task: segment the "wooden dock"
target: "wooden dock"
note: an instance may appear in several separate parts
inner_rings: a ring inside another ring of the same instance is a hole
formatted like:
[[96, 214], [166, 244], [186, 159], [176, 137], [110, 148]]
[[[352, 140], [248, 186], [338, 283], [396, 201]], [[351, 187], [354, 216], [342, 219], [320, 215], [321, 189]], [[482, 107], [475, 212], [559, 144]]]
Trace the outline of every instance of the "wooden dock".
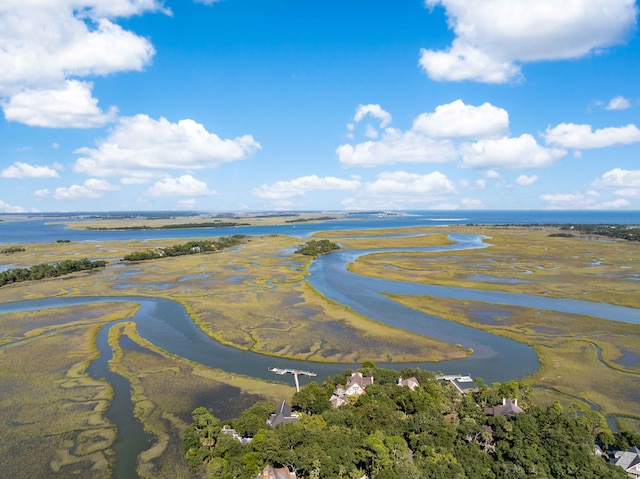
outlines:
[[301, 391], [300, 390], [299, 381], [299, 376], [302, 375], [313, 377], [317, 376], [317, 374], [309, 371], [300, 370], [292, 369], [287, 369], [272, 367], [268, 369], [269, 371], [279, 375], [290, 374], [294, 376], [295, 383], [297, 392]]
[[444, 380], [462, 382], [473, 382], [473, 380], [470, 375], [440, 375], [442, 376], [437, 376], [436, 379], [440, 380]]
[[469, 382], [473, 382], [473, 379], [468, 375], [441, 375], [436, 377], [436, 379], [449, 381], [460, 393], [462, 396], [466, 395], [466, 391], [459, 386], [457, 382], [465, 383]]

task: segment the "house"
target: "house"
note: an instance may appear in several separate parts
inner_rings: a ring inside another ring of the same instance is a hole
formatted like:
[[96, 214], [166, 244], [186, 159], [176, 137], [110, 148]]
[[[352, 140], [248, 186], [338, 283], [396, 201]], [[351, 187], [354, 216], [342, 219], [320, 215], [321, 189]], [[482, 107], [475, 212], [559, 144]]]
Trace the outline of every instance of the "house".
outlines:
[[344, 404], [348, 404], [349, 402], [348, 397], [360, 395], [364, 393], [367, 386], [374, 383], [374, 377], [363, 377], [362, 373], [358, 372], [354, 372], [347, 380], [345, 386], [339, 385], [334, 391], [329, 401], [334, 409]]
[[524, 411], [517, 405], [517, 399], [503, 398], [502, 404], [497, 406], [485, 408], [484, 409], [485, 414], [491, 416], [496, 416], [511, 417]]
[[224, 425], [220, 432], [223, 434], [227, 435], [237, 440], [242, 444], [244, 445], [250, 443], [252, 439], [251, 437], [244, 437], [238, 434], [236, 430], [227, 426], [228, 425]]
[[364, 393], [367, 386], [371, 385], [374, 381], [374, 377], [363, 377], [362, 373], [358, 372], [353, 372], [346, 382], [344, 389], [346, 395], [348, 396], [359, 395]]
[[275, 413], [270, 416], [267, 420], [267, 424], [271, 426], [271, 427], [275, 427], [280, 424], [290, 422], [294, 422], [298, 420], [298, 414], [292, 411], [290, 406], [283, 400], [277, 407]]
[[414, 377], [409, 378], [404, 380], [401, 376], [397, 381], [398, 386], [404, 386], [409, 387], [412, 391], [416, 389], [416, 388], [420, 386], [418, 380]]
[[253, 479], [297, 479], [295, 472], [288, 471], [288, 468], [275, 468], [271, 465], [267, 465], [260, 474], [254, 477]]
[[632, 447], [626, 451], [616, 451], [610, 462], [624, 469], [630, 477], [636, 478], [640, 478], [640, 449], [637, 447]]
[[339, 407], [345, 404], [349, 404], [349, 401], [345, 394], [337, 395], [338, 390], [336, 390], [329, 400], [331, 404], [332, 407], [335, 408]]

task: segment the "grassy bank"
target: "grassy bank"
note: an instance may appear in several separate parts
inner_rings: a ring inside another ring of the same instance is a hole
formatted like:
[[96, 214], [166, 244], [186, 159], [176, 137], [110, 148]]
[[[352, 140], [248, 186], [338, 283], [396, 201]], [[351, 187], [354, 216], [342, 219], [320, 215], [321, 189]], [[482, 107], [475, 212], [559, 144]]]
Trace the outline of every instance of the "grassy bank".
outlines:
[[274, 402], [290, 398], [294, 391], [292, 387], [282, 384], [253, 379], [202, 366], [171, 355], [157, 348], [139, 336], [133, 323], [121, 323], [110, 330], [109, 343], [115, 354], [110, 366], [130, 381], [135, 409], [134, 413], [141, 421], [145, 429], [155, 437], [153, 446], [142, 454], [138, 462], [138, 472], [141, 478], [168, 479], [192, 478], [192, 472], [186, 463], [182, 447], [182, 433], [191, 419], [191, 411], [197, 407], [204, 406], [212, 410], [216, 416], [222, 419], [236, 416], [256, 401], [267, 400]]

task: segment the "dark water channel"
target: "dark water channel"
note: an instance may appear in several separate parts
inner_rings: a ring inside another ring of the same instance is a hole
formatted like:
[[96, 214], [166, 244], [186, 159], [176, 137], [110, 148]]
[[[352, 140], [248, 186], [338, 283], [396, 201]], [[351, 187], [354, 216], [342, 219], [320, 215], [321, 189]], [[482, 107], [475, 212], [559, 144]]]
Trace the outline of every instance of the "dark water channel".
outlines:
[[[640, 310], [597, 303], [477, 290], [416, 284], [360, 276], [347, 271], [346, 266], [357, 257], [373, 251], [338, 251], [315, 260], [310, 269], [310, 284], [326, 296], [372, 319], [399, 328], [473, 349], [475, 353], [466, 359], [428, 363], [394, 363], [377, 365], [392, 368], [417, 367], [452, 374], [469, 374], [473, 377], [482, 377], [486, 382], [505, 381], [524, 376], [536, 370], [539, 364], [533, 349], [526, 345], [407, 308], [383, 296], [380, 292], [415, 295], [427, 295], [556, 310], [636, 323], [640, 322]], [[0, 312], [43, 309], [99, 302], [131, 302], [141, 304], [131, 321], [135, 322], [140, 335], [158, 347], [178, 356], [224, 371], [270, 380], [292, 380], [271, 374], [267, 368], [272, 367], [312, 370], [317, 373], [316, 381], [358, 365], [315, 363], [275, 358], [225, 346], [213, 340], [197, 327], [180, 304], [169, 299], [125, 295], [112, 297], [60, 297], [0, 304]], [[149, 446], [149, 439], [134, 416], [128, 380], [108, 370], [108, 361], [113, 353], [107, 343], [108, 329], [118, 321], [104, 327], [99, 334], [97, 344], [102, 355], [87, 370], [91, 376], [104, 378], [114, 387], [115, 397], [107, 416], [118, 426], [118, 438], [114, 446], [117, 462], [114, 478], [134, 478], [137, 455]], [[454, 235], [457, 244], [444, 247], [421, 249], [427, 252], [487, 247], [478, 235]]]
[[108, 344], [108, 336], [110, 327], [117, 323], [112, 323], [100, 329], [96, 342], [101, 355], [87, 368], [87, 372], [93, 379], [104, 379], [113, 387], [114, 395], [110, 405], [104, 416], [118, 427], [117, 436], [113, 448], [116, 460], [113, 472], [113, 478], [128, 478], [137, 477], [135, 473], [138, 455], [151, 446], [153, 438], [144, 431], [142, 423], [134, 415], [134, 405], [131, 398], [130, 383], [126, 378], [111, 371], [108, 366], [108, 361], [112, 359], [112, 351]]

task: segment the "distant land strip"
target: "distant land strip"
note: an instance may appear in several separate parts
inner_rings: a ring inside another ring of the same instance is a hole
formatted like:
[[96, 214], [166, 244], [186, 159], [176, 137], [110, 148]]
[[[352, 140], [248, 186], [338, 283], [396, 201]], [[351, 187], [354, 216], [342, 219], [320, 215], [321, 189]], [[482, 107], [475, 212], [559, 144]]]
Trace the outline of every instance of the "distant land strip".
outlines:
[[157, 226], [149, 226], [145, 225], [135, 226], [124, 226], [102, 227], [87, 227], [86, 230], [155, 230], [178, 229], [201, 228], [217, 228], [243, 226], [250, 226], [250, 223], [220, 222], [203, 222], [201, 223], [192, 223], [172, 224]]
[[299, 218], [291, 220], [285, 220], [285, 223], [300, 223], [316, 221], [321, 221], [334, 220], [338, 218], [334, 217], [328, 216], [323, 216], [323, 217], [301, 218]]
[[[516, 224], [494, 225], [498, 228], [515, 226], [520, 227], [556, 227], [564, 233], [555, 233], [548, 235], [551, 237], [572, 237], [575, 233], [601, 236], [632, 241], [640, 242], [640, 227], [635, 225], [605, 224], [574, 224], [569, 223], [565, 224]], [[466, 226], [475, 226], [471, 224]]]

